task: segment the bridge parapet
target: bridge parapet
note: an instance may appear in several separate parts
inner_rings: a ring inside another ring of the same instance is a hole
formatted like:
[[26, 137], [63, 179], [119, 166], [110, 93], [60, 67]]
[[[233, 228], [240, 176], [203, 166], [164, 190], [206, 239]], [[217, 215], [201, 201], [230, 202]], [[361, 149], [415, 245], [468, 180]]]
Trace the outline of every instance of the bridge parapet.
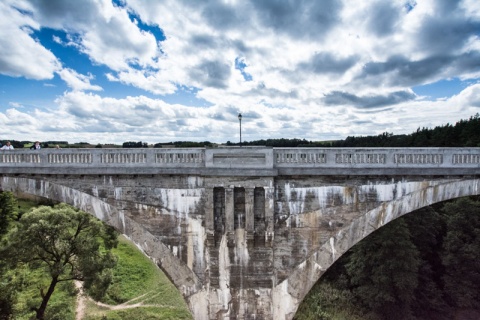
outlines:
[[290, 167], [293, 165], [306, 167], [308, 164], [316, 166], [326, 166], [330, 167], [335, 166], [356, 165], [384, 167], [386, 166], [409, 165], [428, 165], [447, 166], [461, 164], [469, 164], [476, 165], [480, 164], [480, 148], [326, 148], [322, 149], [318, 148], [275, 148], [276, 167]]
[[274, 166], [278, 171], [280, 175], [435, 175], [478, 174], [480, 167], [480, 148], [274, 148], [275, 160]]
[[53, 149], [31, 150], [9, 150], [0, 152], [0, 173], [32, 173], [45, 174], [54, 172], [61, 174], [179, 174], [261, 176], [292, 175], [381, 175], [430, 174], [434, 175], [477, 174], [480, 167], [480, 148], [278, 148], [256, 147], [228, 147], [224, 148], [182, 148], [160, 149], [146, 148], [124, 149]]

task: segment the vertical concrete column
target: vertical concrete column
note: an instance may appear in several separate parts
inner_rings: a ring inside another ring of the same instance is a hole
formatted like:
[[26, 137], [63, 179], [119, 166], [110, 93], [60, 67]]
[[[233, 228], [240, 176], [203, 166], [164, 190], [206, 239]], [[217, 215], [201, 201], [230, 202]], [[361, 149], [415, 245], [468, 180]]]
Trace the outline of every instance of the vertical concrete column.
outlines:
[[211, 188], [205, 188], [206, 197], [205, 210], [205, 225], [207, 232], [213, 232], [214, 230], [214, 194], [212, 186]]
[[215, 235], [214, 224], [214, 196], [213, 187], [209, 187], [211, 188], [205, 188], [206, 197], [205, 210], [205, 224], [207, 240], [207, 245], [210, 246], [214, 246], [215, 244], [214, 233]]
[[274, 187], [265, 187], [265, 223], [266, 227], [265, 234], [265, 241], [266, 245], [272, 245], [273, 240], [274, 236]]
[[245, 227], [248, 234], [252, 233], [253, 235], [254, 227], [254, 188], [245, 188], [245, 214], [246, 216]]
[[235, 237], [234, 234], [234, 191], [233, 187], [226, 187], [225, 190], [225, 231], [227, 238], [227, 245], [229, 246], [233, 246]]
[[245, 224], [246, 238], [248, 246], [253, 246], [254, 242], [254, 192], [255, 188], [245, 188]]

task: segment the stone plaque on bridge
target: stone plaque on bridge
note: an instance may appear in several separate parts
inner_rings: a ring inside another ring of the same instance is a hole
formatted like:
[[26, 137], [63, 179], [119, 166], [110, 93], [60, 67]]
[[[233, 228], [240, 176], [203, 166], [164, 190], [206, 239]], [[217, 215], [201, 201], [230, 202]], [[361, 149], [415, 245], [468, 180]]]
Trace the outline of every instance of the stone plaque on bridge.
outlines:
[[263, 148], [254, 148], [240, 147], [238, 148], [232, 148], [206, 149], [205, 153], [206, 160], [205, 167], [228, 168], [252, 168], [273, 169], [273, 149]]

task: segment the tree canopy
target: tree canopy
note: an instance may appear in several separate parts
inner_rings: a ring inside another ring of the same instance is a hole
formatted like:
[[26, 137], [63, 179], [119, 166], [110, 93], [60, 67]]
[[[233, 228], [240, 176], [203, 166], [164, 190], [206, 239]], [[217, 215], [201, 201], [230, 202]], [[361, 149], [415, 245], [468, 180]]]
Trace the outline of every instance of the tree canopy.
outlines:
[[443, 261], [446, 271], [444, 275], [444, 283], [452, 303], [460, 307], [467, 308], [477, 307], [480, 298], [480, 202], [471, 201], [467, 198], [463, 198], [458, 201], [446, 204], [443, 210], [446, 216], [448, 229], [443, 244], [444, 253], [443, 256]]
[[14, 196], [12, 192], [0, 192], [0, 239], [8, 230], [10, 223], [17, 218], [16, 201]]
[[414, 291], [418, 283], [417, 271], [420, 265], [419, 252], [410, 239], [410, 232], [404, 220], [400, 220], [395, 223], [388, 224], [369, 237], [352, 248], [352, 252], [346, 265], [346, 270], [350, 280], [350, 285], [357, 298], [366, 308], [384, 316], [389, 319], [406, 319], [411, 317], [411, 307], [414, 297]]
[[[10, 285], [11, 280], [8, 274], [7, 276], [8, 270], [5, 258], [0, 259], [0, 320], [8, 320], [13, 312], [13, 302], [15, 298], [15, 289]], [[12, 192], [2, 191], [0, 194], [0, 241], [3, 238], [10, 228], [10, 226], [17, 216], [16, 204], [16, 200]]]
[[148, 144], [147, 142], [143, 142], [141, 141], [137, 142], [129, 141], [130, 142], [125, 142], [122, 144], [122, 148], [148, 148]]

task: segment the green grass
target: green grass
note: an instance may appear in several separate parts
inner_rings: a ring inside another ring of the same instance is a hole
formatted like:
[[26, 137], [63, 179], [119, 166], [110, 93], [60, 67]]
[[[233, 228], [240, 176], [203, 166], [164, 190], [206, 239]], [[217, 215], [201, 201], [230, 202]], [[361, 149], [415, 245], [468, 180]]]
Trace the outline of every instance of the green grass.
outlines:
[[36, 201], [28, 199], [17, 199], [18, 211], [19, 212], [24, 213], [35, 207], [39, 205]]
[[110, 287], [105, 298], [101, 302], [110, 303], [122, 303], [154, 289], [159, 282], [159, 276], [156, 271], [151, 265], [150, 261], [137, 249], [123, 237], [119, 237], [119, 243], [116, 249], [112, 251], [119, 259], [115, 269], [113, 283]]
[[119, 259], [116, 267], [114, 270], [114, 278], [113, 283], [109, 288], [105, 297], [102, 302], [109, 305], [113, 305], [124, 304], [124, 306], [140, 303], [144, 305], [134, 308], [127, 308], [119, 310], [110, 310], [90, 303], [87, 309], [87, 315], [86, 320], [107, 319], [192, 319], [187, 306], [180, 293], [152, 261], [145, 256], [130, 242], [122, 235], [119, 239], [119, 246], [112, 251]]
[[20, 217], [23, 213], [25, 213], [34, 208], [43, 205], [51, 206], [55, 203], [45, 198], [35, 196], [31, 196], [31, 198], [17, 198], [17, 211]]
[[[106, 310], [94, 311], [90, 308], [88, 309], [90, 313], [85, 316], [84, 320], [122, 320], [126, 319], [147, 320], [175, 320], [192, 319], [192, 317], [187, 310], [181, 311], [173, 308], [163, 307], [139, 307], [135, 308], [118, 310]], [[92, 312], [96, 312], [93, 315]]]

